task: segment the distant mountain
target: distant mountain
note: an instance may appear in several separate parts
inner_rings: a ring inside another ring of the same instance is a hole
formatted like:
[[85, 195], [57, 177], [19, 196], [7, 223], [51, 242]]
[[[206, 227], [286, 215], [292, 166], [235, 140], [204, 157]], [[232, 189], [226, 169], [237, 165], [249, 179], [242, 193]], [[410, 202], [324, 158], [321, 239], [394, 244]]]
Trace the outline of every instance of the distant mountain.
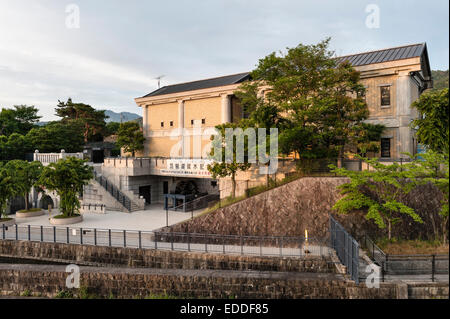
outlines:
[[449, 70], [444, 71], [438, 70], [434, 70], [433, 69], [432, 74], [434, 85], [434, 89], [437, 90], [445, 88], [449, 88]]
[[113, 111], [109, 110], [106, 110], [105, 113], [109, 118], [106, 119], [106, 122], [124, 122], [133, 121], [141, 118], [141, 116], [137, 114], [128, 112], [123, 112], [117, 113]]

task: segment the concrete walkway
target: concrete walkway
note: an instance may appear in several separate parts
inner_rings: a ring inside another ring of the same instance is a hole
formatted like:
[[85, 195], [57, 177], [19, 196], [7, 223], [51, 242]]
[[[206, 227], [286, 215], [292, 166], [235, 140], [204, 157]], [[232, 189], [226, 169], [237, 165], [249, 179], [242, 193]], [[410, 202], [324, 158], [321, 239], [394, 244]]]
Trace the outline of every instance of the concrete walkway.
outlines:
[[[166, 226], [166, 211], [163, 209], [162, 204], [154, 204], [149, 206], [146, 210], [129, 213], [114, 211], [109, 211], [105, 214], [88, 213], [83, 215], [83, 222], [72, 225], [73, 227], [92, 228], [146, 231], [152, 231], [160, 228]], [[50, 216], [48, 211], [45, 211], [45, 215], [27, 218], [17, 218], [13, 215], [9, 216], [16, 218], [16, 223], [21, 226], [23, 225], [52, 226], [49, 221]], [[168, 214], [168, 221], [169, 225], [173, 225], [191, 218], [191, 212], [169, 211]], [[53, 209], [51, 212], [51, 217], [59, 214], [58, 209]], [[194, 216], [198, 215], [203, 210], [194, 211]]]

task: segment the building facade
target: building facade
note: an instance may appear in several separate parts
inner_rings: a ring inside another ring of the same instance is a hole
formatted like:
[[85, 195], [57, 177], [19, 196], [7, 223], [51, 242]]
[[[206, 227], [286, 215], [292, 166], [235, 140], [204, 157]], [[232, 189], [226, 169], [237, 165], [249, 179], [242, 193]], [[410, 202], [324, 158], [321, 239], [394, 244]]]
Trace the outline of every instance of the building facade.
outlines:
[[[229, 122], [238, 122], [245, 114], [234, 94], [242, 82], [251, 80], [248, 72], [215, 78], [166, 86], [134, 100], [142, 108], [143, 120], [143, 130], [146, 141], [144, 151], [140, 155], [142, 159], [115, 160], [113, 165], [111, 160], [106, 159], [102, 168], [104, 176], [110, 176], [120, 188], [148, 198], [148, 203], [155, 202], [161, 203], [164, 199], [164, 194], [174, 193], [179, 182], [194, 181], [202, 193], [218, 192], [217, 183], [213, 182], [206, 167], [209, 162], [207, 155], [210, 150], [210, 138], [216, 125]], [[370, 113], [369, 123], [386, 125], [386, 129], [383, 133], [381, 141], [381, 152], [373, 155], [386, 160], [396, 160], [406, 156], [401, 153], [407, 152], [414, 154], [417, 150], [417, 143], [414, 130], [410, 126], [411, 121], [420, 115], [410, 106], [424, 90], [432, 87], [431, 73], [426, 44], [422, 43], [345, 56], [336, 58], [341, 62], [348, 61], [361, 73], [361, 81], [366, 88], [366, 99]], [[251, 171], [238, 175], [237, 180], [247, 181], [246, 186], [238, 186], [238, 190], [249, 186], [248, 181], [256, 183], [262, 182], [265, 178]], [[279, 171], [283, 174], [293, 169], [292, 165], [283, 165]], [[222, 189], [227, 185], [226, 179], [219, 181]]]

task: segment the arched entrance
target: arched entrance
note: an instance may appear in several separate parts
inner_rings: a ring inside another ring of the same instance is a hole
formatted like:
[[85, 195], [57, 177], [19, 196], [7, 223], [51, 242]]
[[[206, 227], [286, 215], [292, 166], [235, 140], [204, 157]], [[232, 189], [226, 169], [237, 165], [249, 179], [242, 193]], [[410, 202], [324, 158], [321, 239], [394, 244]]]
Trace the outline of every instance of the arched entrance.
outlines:
[[44, 209], [48, 209], [48, 208], [50, 204], [53, 209], [55, 206], [53, 199], [48, 195], [43, 195], [39, 203], [39, 207]]

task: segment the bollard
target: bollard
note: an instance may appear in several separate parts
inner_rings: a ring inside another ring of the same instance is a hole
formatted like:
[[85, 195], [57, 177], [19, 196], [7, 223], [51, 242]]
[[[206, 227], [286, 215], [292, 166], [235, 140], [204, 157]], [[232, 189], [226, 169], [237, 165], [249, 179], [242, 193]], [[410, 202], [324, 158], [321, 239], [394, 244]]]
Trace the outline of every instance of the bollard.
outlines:
[[70, 242], [70, 238], [69, 227], [66, 227], [66, 230], [67, 244], [71, 243]]
[[94, 230], [94, 245], [97, 246], [97, 231], [95, 227]]
[[187, 237], [188, 251], [190, 252], [191, 251], [190, 244], [190, 232], [189, 234], [188, 232]]
[[43, 242], [43, 227], [41, 224], [40, 228], [41, 242]]
[[84, 229], [80, 228], [80, 243], [82, 246], [83, 242], [83, 230]]
[[168, 209], [166, 209], [166, 227], [168, 227]]
[[241, 256], [242, 254], [243, 256], [243, 238], [241, 234], [240, 239]]
[[53, 235], [54, 243], [56, 243], [56, 226], [53, 226]]
[[283, 237], [280, 237], [280, 256], [282, 256], [282, 252], [283, 242]]
[[111, 236], [111, 229], [108, 229], [108, 236], [109, 242], [109, 246], [110, 248], [112, 243]]
[[436, 281], [435, 280], [435, 256], [433, 253], [432, 258], [432, 282]]
[[124, 247], [126, 247], [126, 230], [123, 230], [123, 235], [124, 243]]
[[141, 239], [141, 231], [139, 231], [138, 234], [138, 247], [141, 248], [142, 248]]
[[28, 228], [28, 241], [31, 241], [31, 227], [29, 224], [27, 228]]
[[19, 225], [15, 224], [15, 232], [16, 242], [18, 239], [18, 226]]
[[260, 255], [261, 257], [263, 255], [262, 248], [262, 244], [263, 238], [264, 237], [260, 236], [259, 241]]

